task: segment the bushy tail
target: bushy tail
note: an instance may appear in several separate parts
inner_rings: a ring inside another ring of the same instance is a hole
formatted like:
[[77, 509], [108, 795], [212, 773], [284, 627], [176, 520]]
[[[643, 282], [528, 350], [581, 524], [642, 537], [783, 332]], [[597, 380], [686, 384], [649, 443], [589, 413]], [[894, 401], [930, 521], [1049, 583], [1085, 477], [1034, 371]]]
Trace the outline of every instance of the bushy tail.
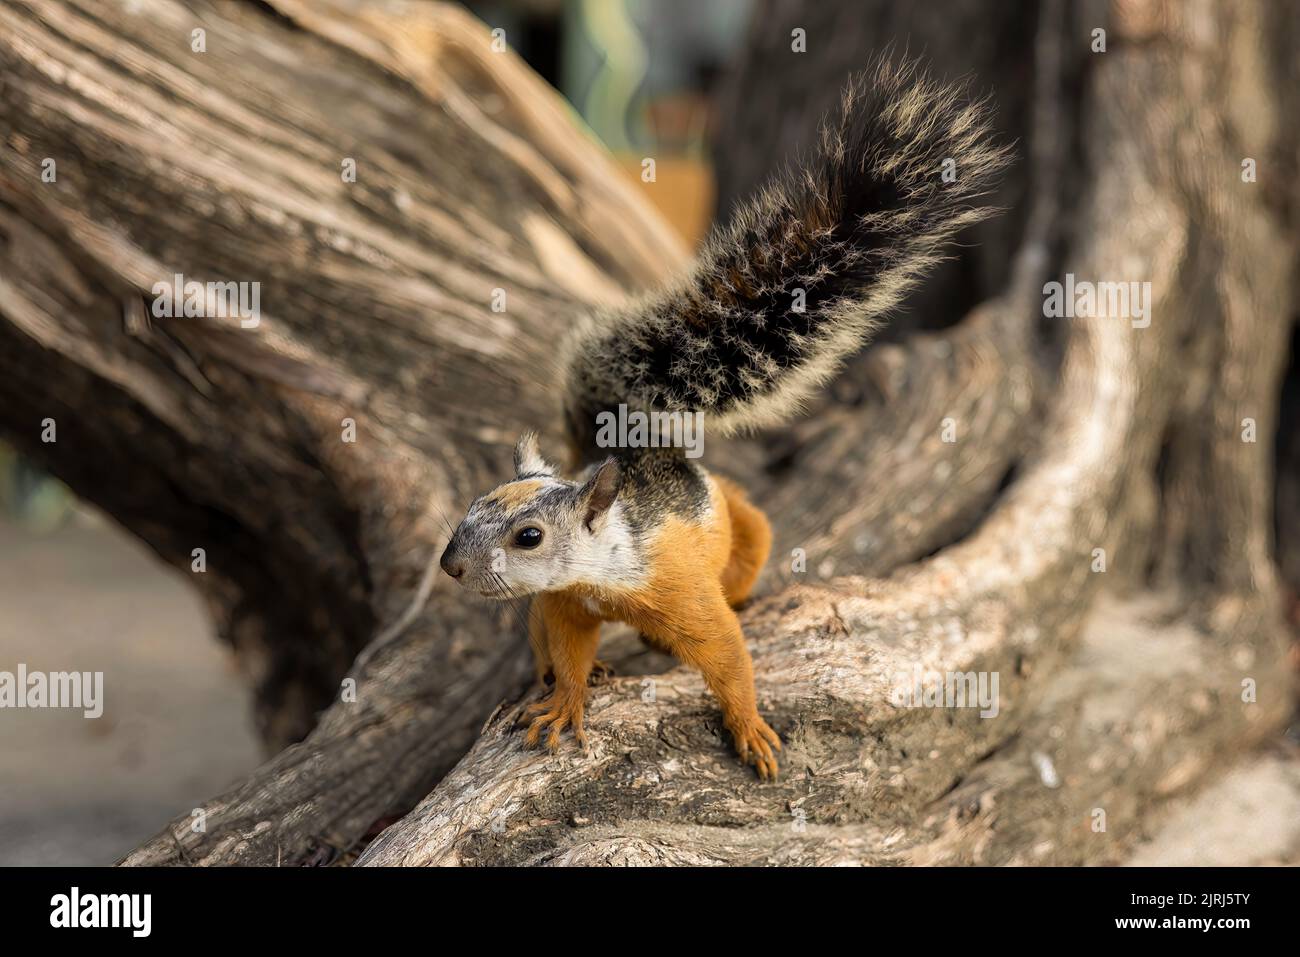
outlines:
[[810, 163], [776, 178], [743, 206], [729, 225], [712, 233], [688, 278], [620, 310], [586, 320], [570, 338], [564, 357], [566, 416], [571, 436], [580, 448], [590, 448], [596, 413], [626, 403], [633, 408], [704, 412], [706, 429], [725, 434], [778, 422], [796, 414], [803, 400], [835, 372], [843, 358], [860, 347], [882, 317], [943, 255], [943, 247], [962, 228], [994, 212], [972, 202], [989, 191], [1009, 160], [1010, 149], [994, 144], [985, 101], [970, 99], [967, 88], [939, 84], [912, 62], [899, 64], [882, 57], [848, 83], [838, 110], [827, 116]]

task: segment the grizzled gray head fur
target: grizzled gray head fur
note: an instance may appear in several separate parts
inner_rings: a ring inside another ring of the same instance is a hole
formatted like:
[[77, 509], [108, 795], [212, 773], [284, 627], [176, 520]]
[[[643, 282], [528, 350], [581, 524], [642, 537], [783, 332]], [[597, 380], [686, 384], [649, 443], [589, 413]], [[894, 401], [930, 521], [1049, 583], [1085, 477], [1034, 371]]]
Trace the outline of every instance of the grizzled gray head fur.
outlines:
[[441, 558], [441, 568], [465, 587], [488, 597], [509, 598], [602, 581], [608, 552], [627, 533], [618, 517], [617, 499], [622, 483], [622, 471], [613, 457], [591, 468], [580, 482], [562, 479], [539, 453], [535, 434], [527, 433], [515, 447], [515, 478], [476, 499], [456, 529]]

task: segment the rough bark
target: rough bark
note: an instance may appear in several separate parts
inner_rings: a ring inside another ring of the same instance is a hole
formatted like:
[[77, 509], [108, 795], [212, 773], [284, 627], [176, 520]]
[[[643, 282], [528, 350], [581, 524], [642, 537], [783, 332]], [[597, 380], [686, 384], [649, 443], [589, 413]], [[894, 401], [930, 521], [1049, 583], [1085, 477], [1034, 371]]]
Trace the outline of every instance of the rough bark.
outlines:
[[[428, 574], [450, 514], [503, 473], [517, 431], [554, 423], [548, 356], [569, 315], [667, 277], [685, 258], [662, 224], [512, 53], [492, 54], [484, 28], [445, 6], [396, 3], [149, 4], [146, 17], [80, 1], [18, 3], [0, 10], [0, 426], [13, 441], [183, 569], [203, 546], [209, 571], [194, 578], [255, 684], [269, 747], [304, 738], [207, 806], [206, 832], [179, 817], [127, 863], [294, 863], [325, 860], [438, 787], [363, 853], [363, 863], [983, 861], [1110, 860], [1157, 800], [1204, 777], [1216, 756], [1270, 733], [1285, 713], [1284, 639], [1272, 541], [1272, 439], [1288, 333], [1296, 245], [1271, 177], [1295, 147], [1277, 80], [1289, 14], [1272, 6], [1058, 5], [981, 22], [992, 35], [950, 62], [989, 78], [1022, 156], [1005, 200], [1014, 210], [910, 306], [961, 321], [912, 323], [855, 362], [806, 422], [782, 435], [710, 447], [710, 459], [745, 482], [777, 521], [778, 545], [761, 596], [745, 614], [763, 712], [787, 742], [781, 782], [764, 787], [736, 762], [698, 677], [678, 669], [598, 685], [588, 717], [591, 752], [529, 753], [508, 729], [528, 667], [513, 610], [470, 603]], [[255, 331], [188, 320], [139, 321], [150, 285], [177, 272], [194, 279], [263, 280], [263, 321]], [[1152, 281], [1153, 322], [1042, 319], [1041, 283], [1062, 274]], [[897, 707], [890, 692], [914, 668], [999, 674], [1000, 712]], [[891, 14], [894, 34], [935, 39], [953, 27], [922, 12]], [[1092, 840], [1084, 818], [1101, 802], [1119, 840]], [[1150, 659], [1125, 660], [1119, 634], [1153, 645]], [[1109, 53], [1086, 53], [1090, 26], [1108, 26]], [[1258, 157], [1262, 183], [1239, 182], [1243, 155]], [[44, 156], [59, 158], [58, 183], [40, 182]], [[1062, 786], [1044, 789], [1041, 755], [1053, 762]], [[1241, 443], [1241, 417], [1256, 419], [1259, 444]], [[38, 441], [44, 417], [59, 421], [58, 443]], [[193, 27], [207, 30], [207, 53], [190, 52]], [[1256, 679], [1257, 704], [1241, 703], [1242, 679]], [[357, 183], [339, 178], [343, 158], [357, 159]], [[341, 442], [342, 419], [356, 419], [358, 442]], [[495, 288], [507, 290], [507, 313], [488, 308]], [[357, 700], [337, 694], [350, 666]], [[1107, 550], [1108, 573], [1094, 573], [1095, 548]]]

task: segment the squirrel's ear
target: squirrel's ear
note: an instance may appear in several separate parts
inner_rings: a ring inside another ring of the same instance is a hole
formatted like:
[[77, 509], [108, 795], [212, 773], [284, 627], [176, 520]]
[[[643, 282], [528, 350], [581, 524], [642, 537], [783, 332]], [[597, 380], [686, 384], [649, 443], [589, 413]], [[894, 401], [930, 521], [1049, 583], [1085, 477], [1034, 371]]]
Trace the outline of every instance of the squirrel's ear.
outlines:
[[537, 434], [531, 431], [526, 433], [519, 439], [514, 452], [514, 465], [517, 478], [536, 476], [554, 476], [554, 468], [543, 459], [538, 448]]
[[581, 488], [578, 497], [579, 506], [584, 512], [583, 525], [591, 532], [596, 532], [619, 494], [623, 480], [623, 472], [616, 459], [610, 457], [603, 462]]

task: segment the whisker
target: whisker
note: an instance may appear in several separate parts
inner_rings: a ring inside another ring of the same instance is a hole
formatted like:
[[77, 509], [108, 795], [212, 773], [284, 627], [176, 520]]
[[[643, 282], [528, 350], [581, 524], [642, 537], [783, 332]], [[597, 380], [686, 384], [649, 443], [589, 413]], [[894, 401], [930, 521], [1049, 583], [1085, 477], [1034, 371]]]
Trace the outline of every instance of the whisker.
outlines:
[[496, 585], [504, 594], [502, 600], [511, 611], [527, 636], [529, 632], [529, 625], [518, 608], [513, 602], [522, 597], [515, 594], [501, 575], [495, 571], [489, 570], [489, 575]]
[[430, 500], [438, 512], [440, 517], [446, 526], [450, 534], [454, 535], [455, 529], [451, 524], [442, 508], [438, 503], [436, 499], [431, 498]]

